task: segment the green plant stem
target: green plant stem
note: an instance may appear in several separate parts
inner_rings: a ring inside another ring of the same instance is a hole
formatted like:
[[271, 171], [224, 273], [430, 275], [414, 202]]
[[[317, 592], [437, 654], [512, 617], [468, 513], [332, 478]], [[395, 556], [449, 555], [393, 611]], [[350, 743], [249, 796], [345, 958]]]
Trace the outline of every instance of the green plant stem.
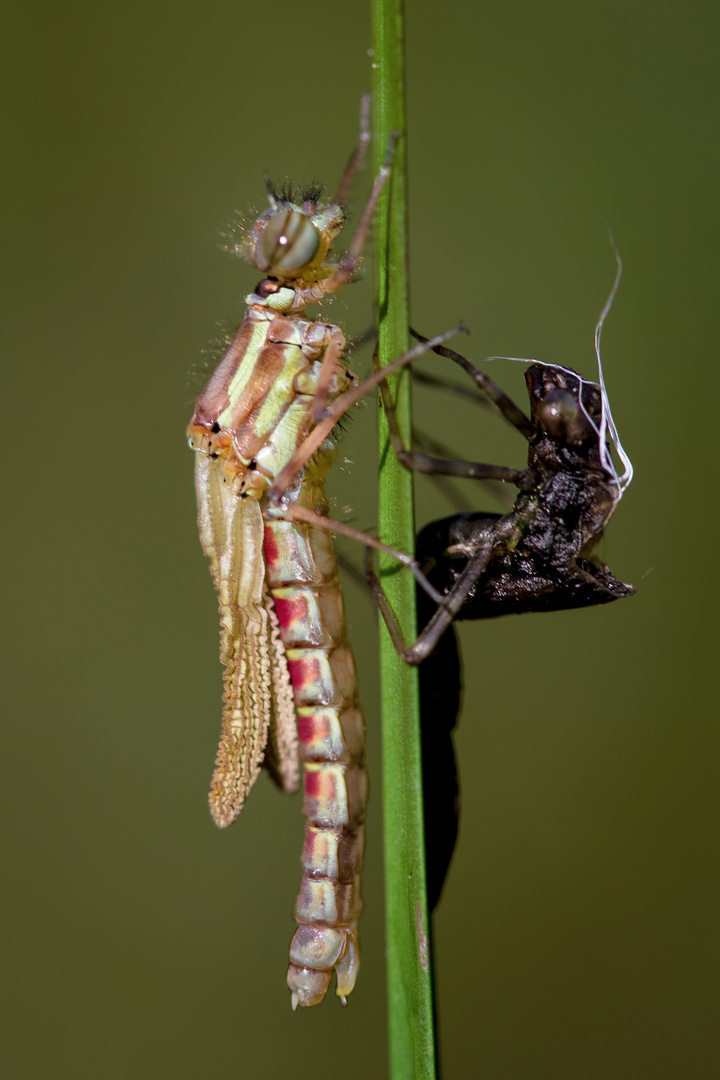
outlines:
[[[391, 1080], [424, 1080], [435, 1076], [430, 940], [426, 897], [421, 764], [417, 672], [399, 658], [383, 626], [381, 637], [383, 752], [383, 784], [390, 1073]], [[385, 364], [408, 350], [407, 195], [403, 0], [372, 0], [375, 81], [373, 91], [376, 168], [380, 166], [392, 134], [400, 133], [393, 160], [391, 178], [381, 198], [376, 221], [377, 230], [380, 363]], [[380, 417], [380, 535], [385, 542], [406, 551], [414, 551], [414, 524], [411, 474], [400, 466], [389, 446], [386, 422]], [[415, 637], [415, 586], [411, 573], [381, 560], [384, 587], [408, 641]], [[401, 431], [408, 443], [411, 425], [409, 372], [390, 379]]]

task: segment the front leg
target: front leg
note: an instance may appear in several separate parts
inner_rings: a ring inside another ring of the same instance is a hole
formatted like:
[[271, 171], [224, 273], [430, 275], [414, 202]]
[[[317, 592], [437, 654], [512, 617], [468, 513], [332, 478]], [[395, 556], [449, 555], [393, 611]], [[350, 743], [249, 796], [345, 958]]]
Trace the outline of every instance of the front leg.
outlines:
[[341, 417], [357, 402], [385, 380], [387, 376], [399, 370], [457, 333], [467, 330], [463, 323], [459, 326], [413, 348], [387, 366], [375, 372], [364, 381], [341, 394], [324, 410], [323, 417], [306, 437], [290, 460], [279, 473], [266, 492], [268, 502], [277, 506], [297, 476], [329, 436]]
[[[408, 469], [428, 474], [451, 476], [457, 478], [488, 480], [511, 483], [522, 490], [532, 490], [536, 485], [536, 476], [529, 470], [519, 470], [512, 468], [458, 459], [443, 458], [411, 450], [405, 446], [397, 423], [395, 403], [392, 399], [387, 382], [383, 379], [379, 385], [388, 425], [390, 439], [397, 458]], [[438, 346], [432, 346], [432, 350], [446, 356], [453, 351]], [[373, 359], [376, 373], [384, 371], [377, 367], [377, 353]], [[431, 348], [428, 339], [420, 338], [421, 342]], [[461, 356], [454, 352], [453, 356]]]
[[[519, 431], [528, 441], [532, 441], [536, 435], [535, 425], [500, 387], [490, 378], [481, 371], [469, 360], [461, 354], [451, 349], [439, 345], [432, 347], [432, 351], [453, 361], [469, 374], [477, 386], [497, 407], [506, 420]], [[429, 340], [410, 328], [410, 334], [419, 341], [425, 343]]]
[[397, 652], [407, 664], [418, 665], [432, 652], [441, 637], [461, 610], [469, 595], [492, 559], [495, 547], [494, 541], [488, 537], [472, 555], [465, 568], [450, 592], [440, 597], [437, 610], [411, 646], [407, 647], [396, 616], [373, 569], [371, 549], [366, 547], [366, 578], [375, 598]]

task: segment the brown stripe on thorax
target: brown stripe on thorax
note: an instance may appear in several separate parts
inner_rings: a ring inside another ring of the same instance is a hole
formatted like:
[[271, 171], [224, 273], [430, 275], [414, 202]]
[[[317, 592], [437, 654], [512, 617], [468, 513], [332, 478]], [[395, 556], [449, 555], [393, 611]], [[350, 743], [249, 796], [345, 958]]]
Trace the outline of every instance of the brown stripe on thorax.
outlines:
[[[230, 402], [227, 410], [222, 414], [221, 422], [233, 430], [236, 449], [241, 456], [249, 460], [255, 458], [267, 440], [276, 430], [295, 397], [294, 378], [307, 363], [300, 350], [295, 346], [284, 344], [266, 344], [255, 359], [252, 379], [235, 402]], [[261, 414], [272, 395], [278, 398], [263, 418]], [[278, 386], [282, 381], [286, 386]]]
[[245, 316], [224, 357], [213, 373], [203, 392], [197, 398], [190, 426], [200, 426], [211, 429], [228, 403], [228, 388], [233, 378], [247, 352], [253, 333], [256, 329], [258, 322]]

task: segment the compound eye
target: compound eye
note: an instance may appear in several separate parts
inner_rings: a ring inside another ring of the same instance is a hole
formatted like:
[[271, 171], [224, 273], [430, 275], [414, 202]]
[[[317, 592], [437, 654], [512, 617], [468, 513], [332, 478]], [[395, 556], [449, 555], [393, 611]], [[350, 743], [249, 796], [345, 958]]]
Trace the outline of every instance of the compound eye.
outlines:
[[255, 253], [256, 266], [265, 273], [278, 278], [290, 276], [311, 263], [318, 250], [320, 242], [320, 234], [307, 215], [297, 210], [283, 209], [270, 216], [256, 244]]
[[567, 391], [556, 389], [548, 392], [538, 404], [537, 413], [540, 424], [553, 438], [561, 439], [569, 443], [578, 445], [597, 434], [575, 397]]

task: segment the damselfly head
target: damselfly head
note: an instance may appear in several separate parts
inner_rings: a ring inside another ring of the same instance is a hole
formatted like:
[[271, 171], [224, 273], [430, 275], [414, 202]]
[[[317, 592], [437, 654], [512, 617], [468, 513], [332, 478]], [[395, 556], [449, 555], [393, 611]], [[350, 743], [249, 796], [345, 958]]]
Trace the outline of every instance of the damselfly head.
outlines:
[[346, 220], [345, 210], [339, 205], [322, 205], [318, 203], [320, 191], [315, 188], [296, 198], [282, 197], [273, 190], [269, 190], [270, 208], [257, 218], [248, 233], [244, 246], [244, 253], [247, 260], [264, 274], [282, 281], [315, 281], [327, 276], [331, 269], [324, 264], [331, 245]]

